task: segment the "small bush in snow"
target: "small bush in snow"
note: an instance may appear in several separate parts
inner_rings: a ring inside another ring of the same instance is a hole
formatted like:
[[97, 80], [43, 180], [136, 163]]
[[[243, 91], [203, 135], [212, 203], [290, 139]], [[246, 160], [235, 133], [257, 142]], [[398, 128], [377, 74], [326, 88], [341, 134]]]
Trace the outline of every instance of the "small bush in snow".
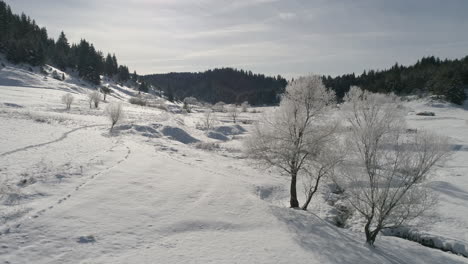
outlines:
[[122, 119], [123, 115], [123, 108], [121, 103], [110, 103], [106, 108], [106, 114], [108, 115], [109, 119], [111, 122], [111, 126], [110, 130], [112, 131], [113, 128], [118, 121]]
[[236, 105], [233, 105], [229, 107], [228, 110], [229, 115], [232, 119], [235, 124], [237, 120], [238, 115], [239, 117], [239, 112]]
[[223, 102], [218, 102], [214, 105], [213, 106], [212, 110], [216, 112], [225, 112], [225, 103]]
[[194, 97], [186, 97], [185, 99], [184, 97], [184, 102], [186, 102], [191, 105], [197, 105], [199, 104], [198, 100]]
[[55, 70], [52, 72], [52, 76], [54, 79], [62, 81], [63, 79], [62, 80], [62, 75], [60, 74]]
[[63, 95], [61, 99], [63, 104], [67, 105], [66, 106], [66, 109], [70, 111], [71, 105], [73, 102], [74, 98], [72, 94], [68, 93], [64, 95]]
[[207, 109], [206, 111], [205, 109], [204, 115], [200, 122], [196, 124], [196, 128], [198, 129], [205, 130], [209, 130], [213, 128], [216, 122], [216, 116], [214, 112], [213, 114], [213, 111], [209, 109]]
[[206, 150], [210, 151], [218, 149], [220, 149], [220, 147], [218, 143], [208, 142], [199, 142], [194, 144], [194, 146], [198, 149]]
[[247, 101], [246, 101], [242, 103], [241, 106], [241, 111], [244, 113], [248, 112], [249, 105]]
[[155, 99], [151, 104], [150, 106], [153, 107], [166, 111], [168, 111], [168, 107], [165, 101], [166, 100], [160, 99]]
[[183, 109], [185, 113], [189, 113], [191, 112], [191, 108], [189, 104], [188, 103], [184, 101], [183, 104]]
[[103, 101], [106, 101], [106, 96], [112, 92], [112, 91], [109, 87], [103, 86], [100, 89], [100, 90], [103, 95]]
[[129, 99], [129, 102], [132, 104], [134, 104], [142, 106], [146, 106], [147, 102], [146, 100], [141, 97], [133, 97]]
[[89, 92], [88, 97], [90, 108], [92, 108], [93, 103], [96, 109], [97, 107], [98, 109], [99, 104], [101, 100], [101, 97], [99, 92], [98, 91], [94, 91], [90, 93]]

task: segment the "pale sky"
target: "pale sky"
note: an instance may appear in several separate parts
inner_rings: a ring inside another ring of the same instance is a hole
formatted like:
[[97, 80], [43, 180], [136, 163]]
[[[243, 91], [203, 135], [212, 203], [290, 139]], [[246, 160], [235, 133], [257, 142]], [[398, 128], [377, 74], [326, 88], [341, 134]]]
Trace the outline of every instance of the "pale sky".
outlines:
[[279, 74], [290, 77], [311, 73], [326, 74], [361, 73], [366, 69], [379, 69], [388, 68], [396, 62], [406, 65], [414, 63], [423, 56], [432, 55], [444, 58], [460, 58], [468, 55], [468, 0], [268, 0], [60, 0], [6, 0], [16, 14], [23, 12], [35, 19], [38, 24], [47, 28], [50, 36], [56, 39], [60, 31], [64, 30], [70, 42], [77, 42], [84, 37], [102, 51], [115, 53], [120, 64], [124, 64], [141, 74], [187, 71], [202, 71], [217, 67], [233, 67], [271, 75]]

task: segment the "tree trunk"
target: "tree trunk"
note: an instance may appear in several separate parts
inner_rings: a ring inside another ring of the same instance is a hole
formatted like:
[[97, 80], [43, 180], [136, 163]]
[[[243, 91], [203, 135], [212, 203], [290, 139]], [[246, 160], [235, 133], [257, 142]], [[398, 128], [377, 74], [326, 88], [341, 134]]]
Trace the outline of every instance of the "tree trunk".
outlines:
[[302, 210], [307, 210], [309, 204], [314, 194], [317, 192], [319, 183], [321, 178], [321, 176], [319, 175], [316, 180], [315, 185], [313, 190], [309, 190], [309, 191], [306, 202], [304, 204], [302, 207]]
[[371, 220], [368, 220], [368, 221], [365, 226], [366, 242], [367, 243], [371, 246], [374, 246], [375, 240], [377, 235], [380, 231], [381, 228], [379, 227], [372, 231], [370, 229]]
[[291, 172], [291, 178], [290, 197], [290, 207], [293, 208], [297, 208], [299, 207], [299, 203], [297, 197], [296, 182], [297, 184], [297, 172], [293, 172], [292, 174]]
[[307, 211], [308, 206], [312, 198], [313, 194], [309, 194], [307, 197], [306, 201], [302, 207], [301, 209], [305, 211]]

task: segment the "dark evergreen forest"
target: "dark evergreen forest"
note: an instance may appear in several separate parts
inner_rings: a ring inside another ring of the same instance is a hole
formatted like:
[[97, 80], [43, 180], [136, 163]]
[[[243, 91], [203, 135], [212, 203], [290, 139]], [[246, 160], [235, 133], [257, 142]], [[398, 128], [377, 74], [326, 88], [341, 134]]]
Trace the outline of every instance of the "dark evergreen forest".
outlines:
[[97, 50], [92, 44], [83, 39], [77, 44], [70, 44], [67, 39], [65, 33], [62, 32], [56, 41], [48, 36], [46, 28], [38, 26], [35, 21], [23, 13], [20, 15], [13, 14], [11, 8], [5, 2], [0, 0], [0, 52], [5, 54], [6, 58], [13, 63], [27, 63], [33, 66], [40, 66], [47, 63], [56, 67], [62, 70], [76, 70], [80, 77], [95, 84], [100, 84], [100, 75], [105, 75], [114, 78], [122, 82], [129, 80], [132, 76], [136, 80], [137, 74], [130, 74], [127, 66], [119, 65], [115, 55], [108, 54], [105, 57], [102, 52]]
[[186, 97], [192, 96], [198, 99], [206, 102], [215, 103], [221, 101], [227, 103], [235, 103], [239, 104], [246, 101], [253, 105], [265, 105], [277, 104], [280, 98], [279, 95], [284, 92], [287, 82], [282, 76], [273, 77], [269, 77], [262, 74], [254, 74], [250, 71], [239, 70], [231, 68], [222, 68], [195, 73], [172, 73], [147, 75], [142, 77], [148, 82], [164, 91], [170, 99], [181, 100]]
[[371, 70], [367, 71], [358, 76], [354, 74], [347, 74], [335, 77], [325, 76], [323, 78], [326, 86], [336, 91], [338, 98], [342, 98], [349, 89], [349, 87], [355, 85], [367, 90], [375, 92], [388, 93], [392, 92], [399, 95], [424, 94], [440, 95], [449, 101], [458, 104], [462, 104], [466, 97], [464, 90], [468, 88], [468, 56], [462, 59], [448, 60], [442, 60], [433, 56], [423, 58], [413, 65], [409, 66], [403, 66], [396, 64], [389, 69], [380, 71]]

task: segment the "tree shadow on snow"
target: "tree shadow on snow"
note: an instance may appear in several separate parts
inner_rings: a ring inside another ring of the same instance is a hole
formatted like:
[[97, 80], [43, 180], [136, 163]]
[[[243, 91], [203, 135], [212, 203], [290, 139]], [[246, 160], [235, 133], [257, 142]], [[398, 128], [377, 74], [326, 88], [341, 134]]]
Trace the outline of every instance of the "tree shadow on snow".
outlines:
[[[289, 230], [295, 234], [295, 239], [298, 244], [306, 250], [323, 257], [326, 262], [335, 263], [375, 263], [375, 257], [367, 246], [364, 245], [364, 238], [361, 240], [351, 237], [317, 216], [309, 212], [286, 208], [272, 207], [273, 213], [278, 219], [286, 224]], [[369, 255], [362, 254], [363, 250], [369, 251]]]
[[430, 249], [415, 243], [396, 238], [379, 238], [375, 248], [367, 246], [363, 234], [349, 234], [350, 231], [341, 230], [312, 213], [300, 210], [272, 206], [272, 213], [281, 221], [285, 223], [290, 231], [295, 235], [294, 239], [304, 249], [311, 252], [318, 256], [320, 261], [324, 263], [388, 263], [395, 264], [418, 263], [447, 263], [455, 261], [446, 255], [437, 252], [434, 252]]

